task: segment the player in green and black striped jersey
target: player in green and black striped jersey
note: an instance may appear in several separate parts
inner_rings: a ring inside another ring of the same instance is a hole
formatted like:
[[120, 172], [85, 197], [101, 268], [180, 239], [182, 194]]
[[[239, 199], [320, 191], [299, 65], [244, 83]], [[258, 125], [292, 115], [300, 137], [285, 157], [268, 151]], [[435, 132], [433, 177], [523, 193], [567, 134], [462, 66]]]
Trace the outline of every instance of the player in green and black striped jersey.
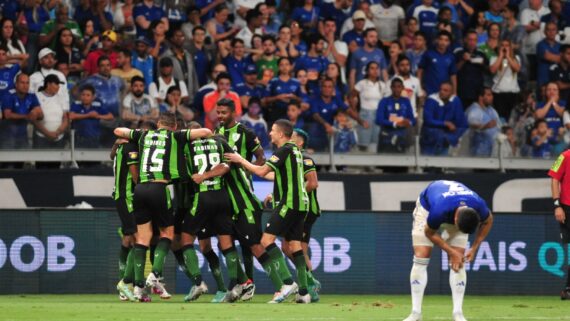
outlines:
[[115, 201], [117, 210], [121, 221], [121, 248], [119, 256], [119, 284], [116, 286], [120, 293], [121, 300], [135, 300], [127, 284], [133, 283], [134, 273], [134, 267], [133, 254], [131, 250], [134, 244], [134, 236], [137, 230], [134, 214], [133, 198], [135, 186], [138, 180], [138, 163], [139, 161], [137, 145], [126, 140], [120, 138], [114, 145], [111, 152], [111, 158], [114, 162], [113, 166], [115, 181], [112, 197]]
[[[134, 200], [135, 215], [137, 226], [136, 243], [134, 247], [135, 275], [135, 298], [144, 301], [150, 300], [143, 291], [145, 284], [160, 289], [163, 293], [160, 298], [170, 298], [169, 294], [161, 283], [164, 261], [169, 249], [174, 233], [173, 225], [174, 221], [169, 191], [166, 184], [187, 174], [181, 149], [187, 141], [211, 135], [211, 130], [205, 129], [176, 131], [176, 117], [173, 113], [167, 112], [160, 115], [157, 130], [133, 130], [126, 128], [116, 128], [115, 133], [118, 137], [128, 139], [138, 144], [140, 157], [139, 170], [140, 183], [135, 187]], [[144, 269], [146, 254], [152, 235], [152, 223], [158, 225], [160, 232], [160, 238], [156, 247], [152, 271], [145, 282], [144, 277]]]
[[202, 279], [195, 250], [193, 244], [196, 237], [202, 239], [217, 235], [220, 247], [225, 257], [230, 281], [229, 289], [237, 292], [241, 294], [243, 290], [241, 286], [247, 279], [241, 268], [236, 250], [234, 246], [232, 237], [233, 229], [229, 199], [223, 176], [229, 172], [229, 166], [224, 161], [223, 157], [224, 153], [233, 151], [227, 143], [212, 137], [195, 140], [189, 143], [189, 150], [188, 167], [194, 183], [195, 194], [191, 208], [183, 223], [181, 239], [183, 253], [188, 271], [192, 274], [194, 285], [191, 289], [189, 294], [185, 297], [185, 301], [194, 301], [208, 289]]
[[[259, 140], [253, 131], [242, 124], [236, 121], [235, 108], [234, 102], [230, 99], [223, 98], [219, 100], [216, 107], [217, 117], [220, 125], [214, 132], [225, 137], [230, 147], [244, 158], [256, 165], [262, 165], [265, 161], [264, 151], [260, 144]], [[245, 270], [248, 277], [248, 282], [253, 283], [254, 264], [253, 255], [250, 249], [249, 241], [242, 238], [238, 237], [242, 249], [242, 253]], [[251, 184], [251, 175], [246, 173], [249, 179]], [[255, 155], [255, 162], [252, 161]], [[253, 292], [255, 288], [253, 285]]]
[[[278, 269], [279, 274], [284, 284], [280, 292], [275, 295], [272, 302], [281, 302], [298, 288], [297, 303], [310, 303], [310, 298], [307, 287], [306, 265], [301, 245], [304, 219], [308, 210], [308, 198], [305, 188], [303, 161], [303, 156], [295, 143], [291, 141], [293, 126], [288, 120], [278, 120], [273, 124], [270, 134], [271, 140], [278, 148], [270, 159], [262, 166], [253, 165], [236, 153], [224, 155], [233, 162], [241, 164], [247, 170], [263, 178], [272, 171], [275, 173], [274, 194], [276, 206], [262, 237], [261, 243], [274, 261], [279, 263], [273, 266]], [[289, 248], [292, 250], [299, 283], [299, 287], [293, 282], [281, 251], [275, 244], [276, 236], [284, 236]]]

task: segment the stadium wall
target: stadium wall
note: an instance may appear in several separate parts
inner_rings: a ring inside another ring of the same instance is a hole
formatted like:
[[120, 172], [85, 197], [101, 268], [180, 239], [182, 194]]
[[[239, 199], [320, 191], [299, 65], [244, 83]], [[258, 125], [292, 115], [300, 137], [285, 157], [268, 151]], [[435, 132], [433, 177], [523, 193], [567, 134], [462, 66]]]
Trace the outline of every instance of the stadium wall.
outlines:
[[[551, 210], [549, 179], [545, 171], [541, 172], [510, 173], [504, 174], [493, 172], [458, 174], [433, 174], [417, 175], [395, 174], [369, 175], [319, 174], [319, 201], [325, 210], [411, 211], [418, 193], [432, 180], [441, 179], [458, 180], [475, 190], [484, 198], [495, 212], [522, 212]], [[104, 207], [112, 208], [114, 204], [110, 196], [113, 188], [112, 169], [99, 169], [97, 170], [69, 170], [47, 171], [34, 170], [14, 171], [0, 171], [0, 188], [3, 192], [0, 202], [0, 208], [63, 207], [85, 202], [97, 208]], [[256, 192], [262, 200], [272, 189], [272, 182], [258, 180], [254, 182]]]
[[[110, 210], [0, 210], [0, 293], [113, 293], [117, 277], [117, 255], [119, 247], [118, 220], [116, 213]], [[406, 294], [409, 290], [408, 282], [412, 256], [410, 231], [412, 222], [410, 212], [370, 212], [347, 211], [343, 212], [325, 212], [316, 224], [310, 245], [316, 277], [323, 283], [323, 293], [372, 294]], [[558, 228], [550, 213], [496, 214], [495, 225], [488, 239], [481, 247], [474, 262], [468, 266], [468, 294], [523, 294], [528, 295], [557, 294], [563, 282], [563, 269], [570, 261], [570, 249], [562, 247], [558, 242]], [[447, 257], [435, 250], [429, 269], [428, 294], [449, 294]], [[167, 285], [181, 294], [189, 290], [189, 281], [174, 265], [174, 257], [169, 254], [165, 270]], [[259, 293], [272, 293], [272, 288], [258, 264], [256, 282]], [[211, 286], [215, 285], [200, 254], [200, 262], [206, 281]]]

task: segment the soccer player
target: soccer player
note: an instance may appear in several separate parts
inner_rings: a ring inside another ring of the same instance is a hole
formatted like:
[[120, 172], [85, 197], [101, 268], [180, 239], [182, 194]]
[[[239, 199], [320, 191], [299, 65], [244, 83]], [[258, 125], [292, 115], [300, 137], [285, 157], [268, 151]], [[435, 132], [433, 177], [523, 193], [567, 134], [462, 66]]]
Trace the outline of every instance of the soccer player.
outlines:
[[120, 293], [119, 297], [123, 301], [129, 300], [134, 302], [135, 298], [127, 285], [133, 282], [134, 265], [132, 248], [134, 244], [135, 234], [137, 230], [137, 226], [135, 221], [133, 201], [135, 186], [138, 180], [139, 175], [138, 170], [139, 157], [137, 145], [124, 139], [118, 139], [113, 146], [111, 153], [111, 158], [114, 162], [113, 166], [115, 177], [115, 183], [113, 192], [113, 196], [121, 223], [121, 248], [119, 256], [119, 277], [120, 281], [117, 288]]
[[[270, 257], [277, 263], [273, 266], [278, 269], [279, 275], [284, 284], [269, 303], [279, 303], [284, 301], [287, 297], [298, 289], [296, 301], [300, 303], [310, 303], [310, 298], [307, 287], [306, 265], [301, 245], [304, 219], [308, 210], [308, 198], [305, 188], [303, 164], [303, 157], [297, 146], [291, 140], [293, 125], [287, 120], [279, 119], [273, 125], [270, 134], [271, 140], [278, 148], [269, 160], [262, 166], [254, 165], [236, 153], [225, 153], [226, 157], [233, 162], [241, 164], [245, 169], [254, 174], [263, 177], [273, 171], [275, 175], [274, 193], [276, 206], [264, 232], [262, 236], [261, 243]], [[285, 237], [285, 241], [293, 253], [294, 261], [297, 271], [299, 286], [294, 282], [286, 265], [284, 257], [280, 249], [276, 246], [275, 242], [277, 235]]]
[[[553, 201], [555, 218], [558, 222], [560, 226], [561, 243], [568, 245], [570, 241], [570, 221], [568, 215], [570, 212], [570, 193], [569, 184], [570, 180], [566, 179], [565, 174], [569, 169], [570, 163], [568, 159], [570, 155], [570, 150], [565, 150], [558, 158], [548, 173], [551, 178], [551, 189]], [[565, 288], [561, 293], [561, 300], [570, 300], [570, 266], [569, 264], [567, 278]]]
[[217, 139], [210, 137], [196, 140], [189, 144], [188, 166], [194, 185], [196, 193], [190, 210], [184, 219], [181, 233], [182, 248], [186, 266], [191, 275], [194, 284], [189, 293], [184, 299], [187, 302], [197, 300], [203, 293], [207, 292], [207, 287], [203, 280], [199, 269], [197, 256], [193, 245], [195, 238], [206, 239], [213, 235], [218, 235], [219, 244], [226, 261], [230, 282], [230, 292], [241, 294], [244, 290], [243, 285], [247, 280], [241, 268], [237, 252], [233, 244], [232, 234], [233, 230], [233, 223], [230, 215], [231, 211], [228, 194], [224, 184], [223, 176], [229, 172], [229, 166], [223, 160], [223, 154], [232, 151], [228, 144]]
[[[161, 282], [163, 266], [174, 235], [174, 217], [172, 212], [171, 199], [167, 184], [185, 174], [179, 169], [185, 169], [184, 157], [179, 156], [179, 146], [184, 146], [187, 140], [192, 140], [211, 135], [211, 131], [207, 129], [201, 129], [186, 131], [176, 131], [176, 117], [173, 113], [165, 112], [159, 116], [158, 130], [133, 130], [126, 128], [117, 128], [113, 131], [117, 137], [128, 139], [139, 145], [140, 163], [140, 183], [135, 186], [134, 200], [135, 216], [137, 227], [137, 233], [134, 248], [135, 278], [134, 297], [141, 302], [151, 301], [145, 290], [145, 286], [158, 288], [162, 293], [160, 298], [171, 298]], [[159, 225], [160, 237], [156, 248], [152, 270], [145, 282], [144, 277], [144, 267], [148, 248], [153, 235], [152, 228], [152, 223]]]
[[[230, 147], [248, 161], [252, 162], [255, 155], [255, 165], [261, 165], [265, 163], [264, 151], [258, 138], [253, 131], [242, 124], [236, 121], [235, 104], [231, 99], [219, 99], [216, 106], [217, 116], [220, 126], [216, 128], [215, 133], [225, 137]], [[253, 281], [254, 264], [253, 257], [246, 240], [239, 238], [243, 256], [245, 271], [249, 280]], [[259, 222], [261, 215], [254, 219]]]
[[[464, 263], [472, 261], [480, 245], [489, 233], [493, 224], [493, 217], [484, 200], [473, 191], [461, 183], [453, 181], [438, 180], [431, 183], [419, 195], [413, 215], [413, 224], [412, 235], [414, 254], [413, 265], [410, 276], [412, 303], [412, 313], [403, 321], [422, 321], [421, 309], [424, 292], [427, 282], [427, 269], [434, 243], [448, 254], [451, 266], [449, 281], [452, 293], [453, 305], [453, 321], [466, 321], [463, 315], [462, 306], [467, 280]], [[478, 232], [470, 249], [466, 252], [468, 235], [474, 233], [479, 226]]]

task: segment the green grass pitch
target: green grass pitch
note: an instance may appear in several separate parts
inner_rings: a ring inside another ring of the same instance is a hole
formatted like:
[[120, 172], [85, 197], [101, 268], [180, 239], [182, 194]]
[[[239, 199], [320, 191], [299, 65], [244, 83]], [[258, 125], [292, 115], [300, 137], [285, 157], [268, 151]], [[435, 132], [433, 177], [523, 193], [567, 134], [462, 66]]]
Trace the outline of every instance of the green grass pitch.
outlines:
[[[321, 302], [316, 304], [304, 305], [285, 303], [275, 305], [264, 303], [270, 299], [270, 295], [256, 295], [251, 302], [232, 304], [210, 304], [211, 295], [205, 295], [195, 303], [182, 303], [183, 296], [177, 295], [167, 301], [160, 301], [157, 296], [153, 296], [154, 301], [150, 303], [138, 303], [120, 302], [117, 295], [0, 295], [0, 320], [5, 321], [52, 321], [112, 320], [123, 321], [143, 321], [234, 320], [255, 321], [253, 320], [282, 321], [313, 320], [317, 321], [336, 320], [402, 320], [408, 315], [410, 308], [409, 295], [322, 295]], [[470, 321], [505, 320], [523, 321], [528, 320], [570, 320], [570, 301], [562, 301], [556, 296], [547, 297], [515, 296], [467, 296], [464, 308], [466, 318]], [[426, 295], [424, 302], [424, 321], [435, 320], [451, 320], [451, 296], [434, 296]]]

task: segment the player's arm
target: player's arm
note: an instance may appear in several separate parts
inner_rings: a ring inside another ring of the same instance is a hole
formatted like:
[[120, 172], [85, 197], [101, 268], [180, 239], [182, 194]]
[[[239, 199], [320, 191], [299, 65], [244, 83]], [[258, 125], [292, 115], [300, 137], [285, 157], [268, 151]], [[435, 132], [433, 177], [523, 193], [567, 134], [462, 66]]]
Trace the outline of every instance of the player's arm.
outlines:
[[489, 233], [492, 227], [494, 218], [490, 211], [488, 218], [484, 221], [480, 223], [475, 239], [471, 247], [467, 252], [465, 256], [465, 261], [468, 262], [472, 261], [480, 245]]
[[111, 150], [110, 157], [111, 161], [112, 160], [116, 157], [117, 150], [120, 145], [128, 142], [128, 140], [122, 139], [117, 139], [114, 144]]
[[266, 164], [259, 166], [260, 165], [255, 165], [251, 163], [236, 153], [224, 153], [224, 157], [231, 162], [239, 164], [248, 171], [260, 177], [264, 177], [273, 170]]
[[264, 164], [266, 160], [263, 148], [260, 145], [254, 152], [255, 160], [254, 164], [260, 166]]
[[193, 129], [188, 131], [188, 138], [189, 140], [193, 140], [201, 138], [206, 138], [212, 136], [212, 132], [210, 129], [206, 128], [201, 128], [197, 129]]
[[[551, 181], [551, 186], [552, 196], [553, 200], [556, 200], [560, 198], [560, 181], [552, 176]], [[564, 224], [566, 219], [566, 216], [564, 211], [561, 206], [557, 206], [554, 211], [555, 217], [556, 219], [559, 223]]]
[[305, 179], [305, 188], [307, 192], [311, 192], [317, 189], [318, 187], [318, 179], [317, 174], [315, 170], [313, 170], [305, 173], [304, 177]]
[[127, 139], [131, 139], [131, 129], [123, 127], [119, 127], [114, 129], [114, 133], [116, 137]]
[[461, 254], [445, 242], [442, 238], [437, 232], [437, 229], [433, 229], [426, 225], [425, 230], [425, 234], [428, 239], [434, 244], [438, 246], [448, 254], [450, 261], [452, 269], [457, 272], [463, 265], [463, 258]]
[[206, 180], [208, 180], [212, 178], [222, 176], [228, 173], [230, 169], [229, 165], [225, 163], [220, 163], [214, 167], [210, 170], [205, 172], [202, 174], [196, 174], [192, 175], [192, 177], [193, 181], [197, 184], [199, 184]]
[[138, 184], [139, 180], [139, 168], [138, 164], [133, 164], [129, 165], [129, 171], [131, 174], [132, 180], [134, 184]]

